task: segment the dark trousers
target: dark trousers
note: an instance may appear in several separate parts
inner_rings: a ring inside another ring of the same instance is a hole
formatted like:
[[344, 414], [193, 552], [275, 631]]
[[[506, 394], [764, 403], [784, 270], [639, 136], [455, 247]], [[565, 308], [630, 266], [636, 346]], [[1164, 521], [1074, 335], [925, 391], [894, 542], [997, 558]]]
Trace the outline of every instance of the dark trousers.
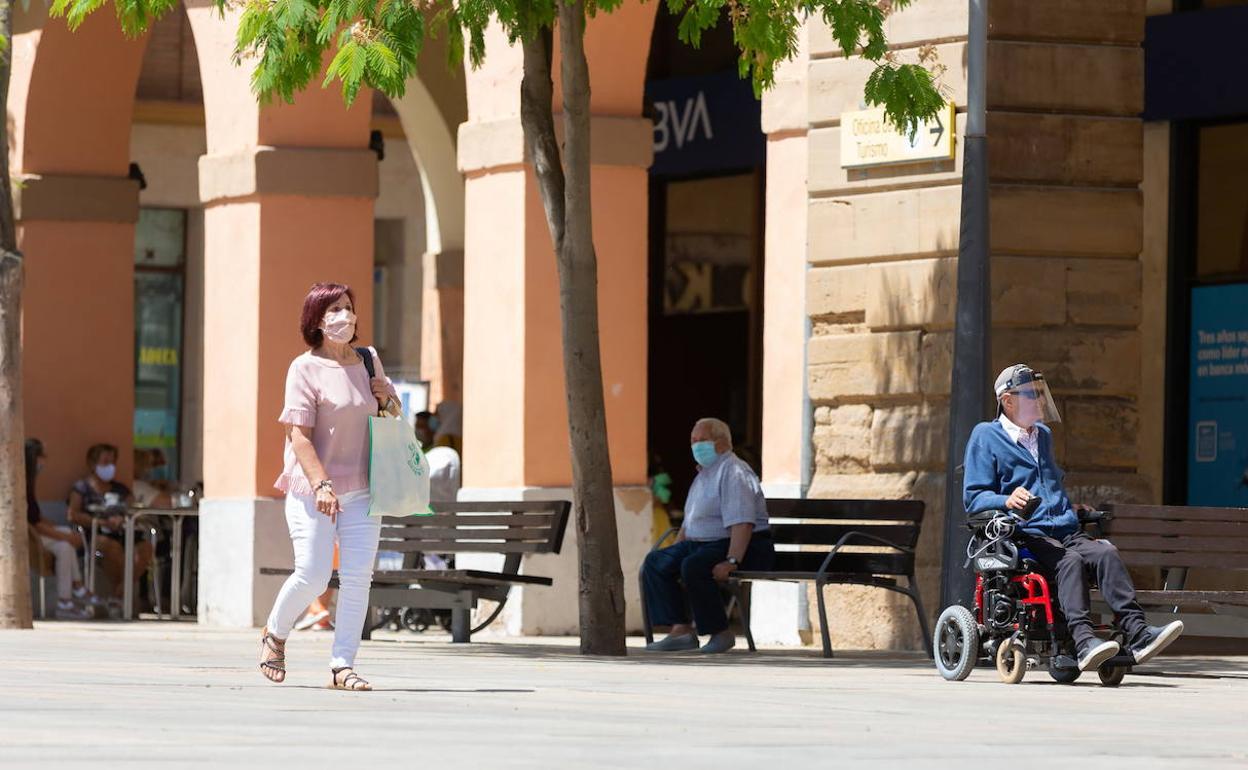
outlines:
[[[715, 634], [728, 629], [728, 621], [720, 591], [720, 585], [712, 576], [712, 568], [727, 558], [730, 539], [697, 542], [686, 540], [669, 547], [649, 553], [643, 565], [644, 597], [652, 624], [666, 626], [688, 623], [690, 606], [698, 633]], [[774, 544], [770, 534], [765, 531], [752, 536], [740, 566], [741, 570], [769, 570], [775, 558]]]
[[1058, 600], [1069, 630], [1078, 647], [1095, 638], [1091, 621], [1088, 576], [1093, 575], [1106, 602], [1117, 616], [1117, 621], [1129, 643], [1135, 641], [1146, 627], [1145, 615], [1137, 601], [1133, 583], [1117, 550], [1110, 542], [1094, 539], [1081, 531], [1059, 541], [1049, 537], [1024, 535], [1023, 542], [1045, 569], [1056, 576]]

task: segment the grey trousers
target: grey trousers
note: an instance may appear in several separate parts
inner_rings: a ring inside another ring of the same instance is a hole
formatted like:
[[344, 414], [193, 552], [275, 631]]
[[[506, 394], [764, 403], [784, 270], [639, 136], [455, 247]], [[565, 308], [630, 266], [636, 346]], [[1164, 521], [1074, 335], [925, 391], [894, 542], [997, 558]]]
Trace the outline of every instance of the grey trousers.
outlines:
[[1130, 644], [1139, 639], [1146, 628], [1145, 614], [1137, 601], [1133, 582], [1116, 548], [1107, 541], [1094, 539], [1081, 531], [1059, 541], [1054, 538], [1023, 534], [1023, 543], [1047, 571], [1056, 576], [1058, 601], [1071, 635], [1079, 648], [1095, 637], [1091, 620], [1089, 593], [1089, 576], [1093, 577], [1107, 603], [1116, 615], [1118, 624]]

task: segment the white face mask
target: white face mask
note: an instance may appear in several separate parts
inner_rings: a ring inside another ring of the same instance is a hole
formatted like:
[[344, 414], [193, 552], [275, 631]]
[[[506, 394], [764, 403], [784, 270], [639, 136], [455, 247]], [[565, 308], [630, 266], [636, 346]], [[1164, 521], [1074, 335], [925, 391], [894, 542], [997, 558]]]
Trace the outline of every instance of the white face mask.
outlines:
[[95, 468], [95, 474], [103, 481], [110, 482], [115, 478], [116, 468], [115, 464], [109, 464], [107, 465], [97, 465]]
[[325, 315], [321, 327], [322, 332], [327, 339], [338, 344], [348, 344], [355, 334], [356, 316], [349, 310], [343, 309], [335, 312], [330, 312]]

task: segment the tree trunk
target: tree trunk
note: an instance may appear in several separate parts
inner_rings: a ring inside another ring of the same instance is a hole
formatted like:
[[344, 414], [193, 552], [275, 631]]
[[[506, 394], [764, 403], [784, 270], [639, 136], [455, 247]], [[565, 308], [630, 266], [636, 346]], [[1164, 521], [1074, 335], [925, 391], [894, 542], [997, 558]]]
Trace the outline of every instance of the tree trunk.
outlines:
[[[32, 626], [25, 494], [24, 435], [21, 390], [20, 344], [21, 298], [23, 275], [22, 256], [16, 252], [16, 234], [8, 153], [0, 151], [0, 628], [28, 628]], [[12, 26], [11, 1], [0, 0], [0, 34], [6, 45], [0, 57], [0, 105], [7, 104], [11, 66]], [[0, 121], [0, 149], [9, 147], [7, 122]]]
[[589, 76], [583, 41], [586, 21], [582, 4], [559, 4], [559, 20], [565, 151], [561, 165], [552, 112], [551, 36], [541, 33], [523, 41], [524, 65], [521, 114], [527, 145], [534, 166], [555, 251], [559, 278], [564, 370], [573, 476], [573, 503], [579, 551], [579, 603], [581, 650], [583, 654], [626, 655], [623, 580], [619, 557], [613, 486], [607, 438], [599, 343], [596, 253], [592, 241]]

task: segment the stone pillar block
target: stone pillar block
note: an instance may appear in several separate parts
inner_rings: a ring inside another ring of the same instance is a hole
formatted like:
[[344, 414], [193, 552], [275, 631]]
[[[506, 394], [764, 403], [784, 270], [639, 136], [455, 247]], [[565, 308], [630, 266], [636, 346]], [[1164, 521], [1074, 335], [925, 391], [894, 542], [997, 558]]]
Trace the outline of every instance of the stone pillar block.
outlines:
[[913, 331], [875, 334], [841, 334], [815, 337], [811, 339], [808, 353], [810, 398], [817, 400], [846, 399], [861, 399], [884, 395], [914, 394], [919, 392], [919, 354], [920, 332]]

